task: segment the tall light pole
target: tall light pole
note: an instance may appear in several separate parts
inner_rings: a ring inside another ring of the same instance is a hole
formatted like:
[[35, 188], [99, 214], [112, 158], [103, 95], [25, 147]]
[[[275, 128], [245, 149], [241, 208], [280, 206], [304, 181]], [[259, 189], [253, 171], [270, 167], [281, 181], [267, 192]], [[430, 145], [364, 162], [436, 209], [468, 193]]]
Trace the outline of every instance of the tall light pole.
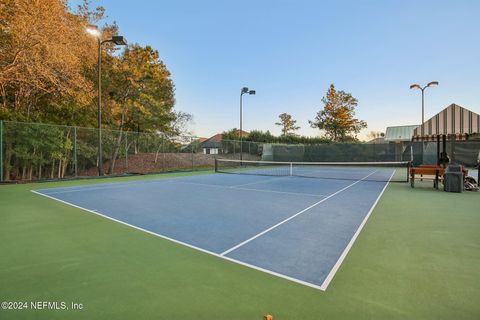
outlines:
[[97, 69], [98, 75], [97, 83], [98, 89], [97, 93], [98, 97], [97, 109], [98, 121], [97, 125], [98, 127], [98, 176], [104, 176], [103, 167], [103, 161], [102, 140], [101, 125], [102, 121], [101, 108], [101, 48], [104, 43], [113, 43], [116, 45], [127, 45], [126, 39], [122, 36], [112, 36], [112, 38], [103, 40], [101, 38], [101, 33], [98, 27], [94, 25], [89, 25], [86, 29], [87, 33], [93, 36], [97, 39], [98, 49], [98, 56]]
[[422, 138], [424, 135], [424, 125], [423, 127], [424, 121], [424, 92], [426, 88], [434, 86], [436, 86], [440, 83], [437, 81], [431, 81], [433, 82], [429, 82], [426, 86], [422, 87], [420, 85], [416, 84], [412, 84], [410, 87], [410, 89], [417, 89], [421, 90], [422, 94], [422, 117], [421, 132]]
[[240, 160], [243, 160], [243, 144], [242, 139], [243, 141], [242, 132], [242, 123], [243, 125], [242, 116], [242, 99], [244, 94], [255, 95], [257, 91], [253, 90], [249, 90], [249, 88], [248, 87], [244, 87], [241, 89], [240, 100], [240, 133], [239, 131], [240, 139]]

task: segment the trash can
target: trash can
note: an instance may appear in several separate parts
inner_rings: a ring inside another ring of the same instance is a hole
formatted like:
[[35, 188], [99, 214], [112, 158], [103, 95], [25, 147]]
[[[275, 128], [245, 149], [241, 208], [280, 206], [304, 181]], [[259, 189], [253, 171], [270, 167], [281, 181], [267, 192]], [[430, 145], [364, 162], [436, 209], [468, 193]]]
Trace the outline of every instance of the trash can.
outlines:
[[449, 165], [446, 170], [444, 174], [444, 191], [449, 192], [455, 192], [459, 193], [464, 191], [464, 184], [463, 167], [460, 165]]

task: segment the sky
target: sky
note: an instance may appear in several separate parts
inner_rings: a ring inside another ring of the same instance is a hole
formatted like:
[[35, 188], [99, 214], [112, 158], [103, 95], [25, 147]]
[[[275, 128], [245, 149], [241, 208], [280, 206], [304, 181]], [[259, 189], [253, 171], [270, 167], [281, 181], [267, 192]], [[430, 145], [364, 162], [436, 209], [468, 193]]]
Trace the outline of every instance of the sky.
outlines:
[[[350, 1], [264, 0], [223, 1], [219, 0], [188, 1], [184, 0], [158, 1], [150, 0], [91, 0], [92, 7], [104, 6], [108, 18], [103, 22], [117, 21], [121, 33], [131, 43], [150, 45], [157, 50], [170, 71], [176, 88], [176, 110], [192, 113], [194, 120], [189, 130], [197, 136], [206, 137], [239, 126], [239, 98], [241, 88], [245, 86], [256, 90], [256, 96], [244, 96], [243, 130], [268, 130], [279, 135], [278, 115], [284, 112], [291, 114], [301, 128], [297, 133], [317, 137], [321, 132], [308, 124], [323, 107], [321, 100], [332, 82], [338, 89], [351, 93], [358, 101], [356, 117], [369, 123], [359, 136], [363, 140], [370, 131], [385, 132], [386, 126], [421, 124], [421, 91], [408, 89], [413, 82], [423, 85], [431, 81], [439, 81], [439, 86], [425, 90], [425, 120], [454, 103], [480, 114], [480, 18], [480, 1], [453, 0], [447, 1], [354, 0]], [[70, 0], [70, 4], [73, 8], [78, 1]]]

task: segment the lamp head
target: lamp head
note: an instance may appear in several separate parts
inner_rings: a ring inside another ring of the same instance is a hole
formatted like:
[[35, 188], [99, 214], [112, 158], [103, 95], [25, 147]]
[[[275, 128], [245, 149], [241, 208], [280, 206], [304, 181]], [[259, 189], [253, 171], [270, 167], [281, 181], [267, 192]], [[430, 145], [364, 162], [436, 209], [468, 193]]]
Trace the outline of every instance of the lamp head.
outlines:
[[127, 40], [122, 36], [112, 36], [112, 39], [111, 40], [114, 44], [119, 45], [127, 45]]
[[256, 91], [254, 90], [249, 90], [248, 94], [249, 92], [249, 95], [255, 95], [256, 93]]
[[428, 82], [427, 87], [435, 86], [438, 86], [439, 82], [437, 81], [433, 81], [429, 83]]
[[99, 29], [96, 25], [88, 25], [85, 30], [86, 30], [87, 33], [97, 38], [99, 38], [101, 37], [101, 33]]
[[411, 86], [410, 84], [410, 89], [421, 89], [419, 90], [423, 89], [419, 86], [421, 85], [416, 84], [412, 84]]
[[244, 94], [249, 92], [249, 91], [248, 87], [244, 87], [241, 89], [241, 93]]

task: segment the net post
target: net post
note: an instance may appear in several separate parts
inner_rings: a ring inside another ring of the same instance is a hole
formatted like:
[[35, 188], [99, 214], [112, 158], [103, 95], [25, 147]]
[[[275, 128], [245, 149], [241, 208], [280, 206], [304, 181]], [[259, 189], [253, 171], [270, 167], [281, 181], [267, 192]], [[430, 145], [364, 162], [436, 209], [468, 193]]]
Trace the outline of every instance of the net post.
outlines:
[[78, 177], [78, 172], [77, 155], [77, 127], [75, 126], [73, 127], [74, 131], [74, 166], [74, 176], [77, 177]]
[[0, 120], [0, 182], [2, 182], [4, 181], [3, 172], [3, 120]]
[[407, 168], [407, 173], [406, 177], [407, 176], [406, 180], [407, 184], [410, 180], [410, 173], [413, 161], [408, 161]]
[[293, 164], [294, 163], [290, 162], [290, 170], [289, 175], [292, 176], [293, 176]]
[[218, 172], [218, 160], [216, 157], [214, 160], [214, 168], [215, 172]]
[[477, 158], [477, 185], [480, 185], [480, 151]]

